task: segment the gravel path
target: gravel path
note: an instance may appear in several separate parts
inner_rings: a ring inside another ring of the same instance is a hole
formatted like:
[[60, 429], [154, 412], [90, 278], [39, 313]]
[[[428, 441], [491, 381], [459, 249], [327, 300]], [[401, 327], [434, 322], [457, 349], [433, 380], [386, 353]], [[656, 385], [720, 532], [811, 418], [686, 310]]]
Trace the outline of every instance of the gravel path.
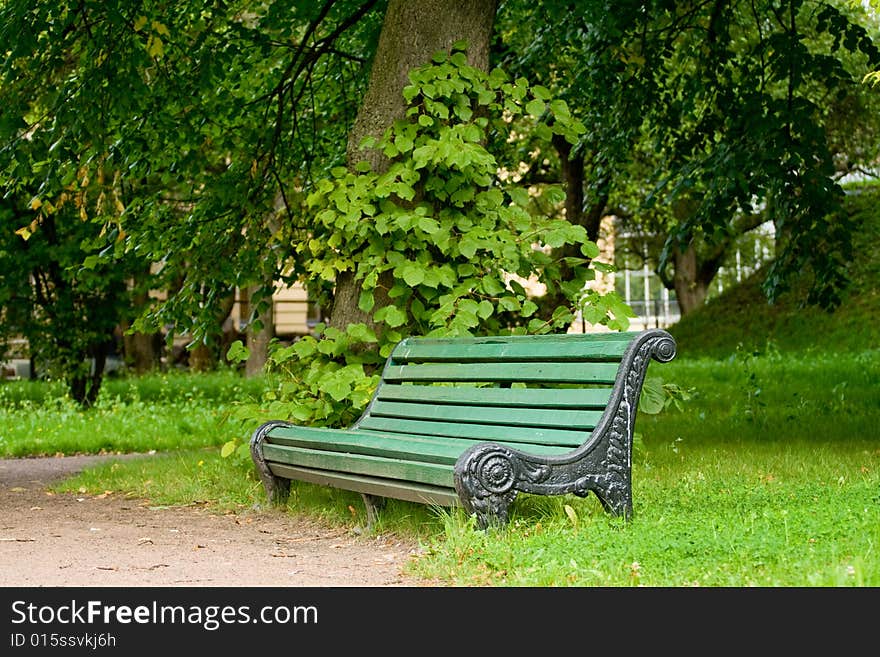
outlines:
[[365, 537], [275, 510], [221, 515], [198, 506], [180, 508], [152, 507], [149, 502], [116, 495], [53, 494], [47, 489], [51, 482], [74, 474], [101, 460], [127, 458], [113, 455], [12, 459], [0, 459], [0, 586], [158, 586], [181, 587], [216, 586], [272, 586], [377, 587], [422, 586], [423, 582], [402, 573], [418, 546], [385, 537]]

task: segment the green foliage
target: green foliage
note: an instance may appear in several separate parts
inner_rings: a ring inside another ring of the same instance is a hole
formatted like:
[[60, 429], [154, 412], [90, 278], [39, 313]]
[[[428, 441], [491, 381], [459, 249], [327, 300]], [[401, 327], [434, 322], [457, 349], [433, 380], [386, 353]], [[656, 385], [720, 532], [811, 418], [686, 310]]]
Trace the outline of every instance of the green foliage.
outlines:
[[[762, 272], [761, 283], [768, 298], [776, 299], [806, 269], [814, 275], [808, 286], [795, 288], [801, 299], [829, 308], [842, 302], [854, 228], [836, 215], [843, 194], [837, 180], [847, 172], [874, 166], [877, 156], [877, 95], [861, 83], [866, 70], [880, 65], [875, 18], [861, 4], [807, 0], [794, 2], [668, 3], [618, 2], [610, 12], [604, 3], [506, 2], [500, 6], [498, 23], [504, 45], [499, 54], [504, 65], [550, 88], [556, 96], [565, 99], [588, 128], [574, 152], [583, 162], [587, 202], [598, 211], [609, 211], [626, 218], [642, 233], [657, 234], [667, 249], [652, 251], [652, 259], [664, 268], [675, 247], [696, 243], [708, 263], [742, 231], [742, 218], [761, 213], [776, 225], [778, 242], [775, 264]], [[530, 162], [535, 175], [546, 174], [538, 160]], [[687, 205], [687, 213], [672, 212], [679, 205]]]
[[[515, 322], [519, 331], [546, 332], [562, 326], [572, 315], [563, 308], [549, 318], [531, 317], [537, 309], [520, 281], [533, 277], [553, 289], [564, 284], [572, 297], [582, 288], [589, 271], [582, 267], [573, 281], [558, 281], [559, 265], [541, 249], [576, 243], [589, 250], [584, 229], [561, 220], [530, 215], [528, 188], [498, 179], [500, 164], [484, 145], [490, 130], [510, 134], [512, 120], [527, 116], [536, 121], [543, 116], [547, 91], [539, 87], [531, 90], [525, 79], [510, 80], [498, 69], [488, 74], [468, 66], [463, 52], [453, 50], [451, 54], [438, 53], [431, 64], [412, 71], [404, 95], [409, 105], [406, 118], [398, 121], [378, 140], [370, 139], [363, 146], [381, 151], [389, 160], [387, 169], [376, 173], [364, 162], [353, 171], [337, 168], [332, 178], [320, 181], [306, 202], [317, 218], [309, 239], [301, 242], [296, 249], [310, 279], [330, 283], [349, 271], [361, 285], [360, 309], [384, 325], [378, 336], [383, 357], [404, 331], [427, 335], [458, 335], [509, 330]], [[584, 129], [561, 103], [557, 113], [537, 125], [574, 142]], [[379, 291], [392, 301], [375, 308]]]
[[639, 400], [638, 411], [650, 415], [655, 415], [673, 407], [680, 412], [684, 411], [686, 403], [691, 400], [694, 389], [684, 389], [679, 385], [673, 382], [667, 382], [658, 376], [648, 375], [645, 380]]
[[[575, 142], [585, 127], [572, 117], [564, 102], [552, 100], [548, 91], [521, 78], [510, 80], [499, 68], [487, 73], [467, 65], [463, 49], [454, 49], [449, 53], [438, 52], [430, 63], [413, 71], [403, 93], [409, 106], [406, 114], [377, 139], [368, 139], [363, 146], [383, 152], [388, 168], [376, 172], [364, 161], [353, 169], [335, 168], [331, 177], [318, 182], [306, 202], [316, 218], [310, 236], [296, 247], [313, 290], [334, 283], [341, 274], [353, 274], [361, 289], [359, 305], [378, 328], [355, 322], [344, 328], [317, 326], [314, 333], [288, 346], [276, 345], [270, 356], [270, 367], [284, 372], [283, 383], [243, 420], [286, 418], [306, 425], [347, 426], [364, 410], [378, 381], [378, 370], [397, 342], [407, 335], [450, 336], [505, 333], [541, 333], [563, 330], [572, 322], [574, 304], [581, 303], [589, 320], [623, 330], [632, 313], [616, 296], [584, 291], [584, 284], [595, 275], [587, 260], [598, 252], [582, 228], [561, 219], [531, 214], [530, 189], [499, 177], [500, 162], [484, 146], [491, 131], [505, 136], [524, 121], [538, 130]], [[571, 302], [542, 317], [525, 284], [530, 279], [552, 291], [560, 289]], [[564, 281], [552, 250], [567, 244], [577, 245], [585, 256], [566, 261], [573, 278]], [[234, 345], [227, 357], [246, 358], [240, 345]], [[562, 199], [557, 187], [543, 192], [557, 201]]]
[[0, 347], [0, 359], [5, 352], [3, 348], [8, 340], [26, 338], [28, 346], [27, 356], [32, 358], [40, 375], [66, 380], [74, 399], [85, 407], [95, 402], [99, 392], [104, 360], [113, 345], [114, 331], [128, 313], [127, 267], [111, 257], [96, 262], [101, 251], [112, 251], [119, 233], [100, 235], [98, 226], [81, 221], [75, 215], [74, 202], [41, 203], [36, 197], [27, 208], [14, 200], [0, 200]]
[[843, 292], [843, 304], [832, 312], [802, 305], [802, 290], [811, 283], [806, 273], [792, 281], [792, 290], [768, 305], [761, 290], [762, 271], [738, 284], [727, 288], [722, 294], [708, 302], [706, 306], [683, 318], [669, 330], [679, 343], [679, 353], [689, 357], [709, 357], [723, 359], [733, 356], [737, 351], [766, 352], [770, 342], [782, 353], [801, 352], [834, 352], [857, 353], [880, 344], [880, 331], [876, 319], [880, 314], [880, 259], [877, 255], [876, 245], [880, 239], [880, 215], [878, 211], [878, 191], [872, 187], [859, 186], [850, 190], [844, 200], [843, 213], [856, 230], [853, 237], [854, 256], [847, 266], [846, 273], [851, 283]]
[[[3, 180], [2, 195], [26, 206], [32, 197], [46, 207], [77, 203], [72, 221], [86, 223], [94, 247], [79, 254], [82, 268], [119, 271], [135, 262], [162, 265], [150, 288], [168, 291], [167, 300], [139, 308], [136, 327], [146, 332], [161, 328], [203, 339], [215, 329], [217, 309], [234, 286], [258, 285], [268, 288], [288, 270], [290, 250], [278, 246], [298, 229], [299, 190], [312, 177], [344, 159], [346, 133], [360, 99], [380, 17], [361, 2], [343, 0], [324, 7], [302, 0], [275, 0], [257, 5], [244, 0], [230, 2], [136, 3], [9, 0], [0, 4], [0, 75], [3, 112], [0, 121], [0, 176]], [[32, 216], [12, 228], [38, 232]], [[97, 237], [115, 230], [117, 239], [97, 246]]]

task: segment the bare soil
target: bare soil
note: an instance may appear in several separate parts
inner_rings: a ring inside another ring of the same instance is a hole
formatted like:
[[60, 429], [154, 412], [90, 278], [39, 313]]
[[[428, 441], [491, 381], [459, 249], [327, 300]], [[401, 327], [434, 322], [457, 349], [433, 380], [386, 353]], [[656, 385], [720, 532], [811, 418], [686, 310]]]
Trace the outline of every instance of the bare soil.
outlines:
[[203, 586], [282, 586], [371, 587], [421, 586], [427, 583], [405, 574], [403, 569], [417, 551], [417, 545], [392, 537], [358, 535], [350, 530], [324, 526], [315, 521], [272, 509], [221, 514], [200, 506], [180, 507], [154, 507], [150, 502], [117, 495], [54, 494], [49, 489], [50, 483], [74, 474], [108, 456], [71, 456], [42, 458], [0, 459], [0, 586], [44, 587], [49, 586], [85, 587], [138, 586], [196, 587]]

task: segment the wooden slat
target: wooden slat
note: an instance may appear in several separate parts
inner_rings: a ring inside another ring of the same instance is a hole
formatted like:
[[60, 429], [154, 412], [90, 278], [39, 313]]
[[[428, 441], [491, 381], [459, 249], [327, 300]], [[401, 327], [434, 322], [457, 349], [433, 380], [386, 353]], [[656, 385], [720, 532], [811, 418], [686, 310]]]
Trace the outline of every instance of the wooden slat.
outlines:
[[417, 484], [411, 482], [348, 474], [340, 472], [331, 472], [281, 464], [269, 464], [270, 469], [276, 476], [323, 485], [327, 485], [351, 491], [416, 502], [444, 506], [460, 505], [460, 501], [454, 490], [448, 488]]
[[384, 400], [433, 402], [438, 404], [451, 403], [478, 406], [525, 407], [540, 408], [581, 408], [604, 409], [611, 395], [612, 388], [549, 389], [545, 388], [502, 388], [488, 387], [382, 384], [377, 393], [377, 399]]
[[489, 441], [521, 444], [538, 444], [573, 447], [581, 444], [588, 439], [590, 432], [584, 431], [570, 431], [547, 428], [530, 428], [489, 425], [424, 421], [369, 416], [359, 423], [359, 428], [374, 431], [433, 436], [442, 436], [472, 439], [480, 441]]
[[321, 451], [296, 447], [291, 447], [269, 444], [263, 444], [263, 451], [266, 461], [317, 469], [403, 480], [419, 483], [453, 488], [453, 469], [451, 465], [410, 461], [346, 452]]
[[618, 338], [616, 334], [609, 334], [615, 336], [604, 339], [585, 339], [581, 336], [554, 336], [548, 340], [521, 341], [497, 339], [493, 341], [465, 342], [413, 339], [404, 342], [394, 351], [392, 359], [396, 363], [429, 361], [434, 362], [496, 362], [571, 361], [620, 361], [631, 341], [631, 337]]
[[409, 381], [458, 382], [516, 382], [597, 383], [610, 384], [614, 383], [618, 368], [617, 363], [558, 363], [537, 362], [524, 365], [520, 363], [503, 363], [481, 364], [466, 363], [446, 364], [417, 364], [386, 367], [383, 373], [383, 380], [392, 382]]
[[500, 425], [508, 427], [535, 427], [592, 430], [603, 414], [601, 411], [581, 410], [481, 407], [454, 405], [425, 404], [412, 402], [376, 401], [371, 407], [370, 413], [371, 417], [390, 417], [429, 420], [452, 423], [467, 423]]
[[[284, 435], [272, 435], [267, 446], [276, 445], [298, 447], [328, 451], [351, 452], [397, 459], [427, 462], [450, 465], [454, 465], [460, 455], [469, 447], [483, 441], [470, 439], [386, 433], [362, 430], [329, 431], [297, 426], [296, 431], [286, 431]], [[537, 444], [522, 444], [501, 442], [506, 445], [536, 454], [547, 455], [557, 455], [570, 451], [570, 447], [556, 447]]]
[[467, 441], [460, 439], [434, 439], [423, 436], [404, 436], [397, 434], [385, 434], [362, 431], [340, 431], [331, 435], [306, 432], [292, 436], [274, 437], [272, 443], [265, 445], [265, 453], [269, 459], [274, 447], [298, 447], [326, 451], [357, 453], [394, 459], [435, 463], [445, 465], [453, 465], [464, 450], [476, 441]]

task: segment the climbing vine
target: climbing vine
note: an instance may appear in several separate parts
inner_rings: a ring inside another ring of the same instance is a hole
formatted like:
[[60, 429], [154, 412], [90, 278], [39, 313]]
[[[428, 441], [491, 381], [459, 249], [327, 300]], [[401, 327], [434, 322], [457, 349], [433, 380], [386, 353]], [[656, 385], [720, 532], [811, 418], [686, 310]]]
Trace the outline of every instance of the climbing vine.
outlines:
[[[574, 144], [585, 129], [562, 100], [553, 100], [549, 91], [522, 78], [511, 80], [500, 68], [487, 73], [468, 65], [462, 43], [447, 53], [439, 51], [428, 64], [412, 71], [403, 93], [409, 107], [404, 118], [395, 122], [379, 138], [366, 138], [361, 148], [381, 151], [388, 166], [378, 172], [365, 160], [350, 168], [338, 167], [309, 194], [307, 204], [314, 217], [310, 233], [295, 247], [313, 296], [328, 293], [339, 274], [351, 273], [360, 284], [359, 308], [373, 320], [340, 327], [319, 325], [315, 333], [287, 346], [278, 346], [270, 356], [270, 364], [285, 371], [284, 383], [272, 395], [270, 415], [308, 423], [338, 426], [351, 423], [367, 403], [379, 377], [378, 369], [398, 341], [408, 335], [445, 336], [544, 333], [565, 330], [581, 305], [591, 322], [626, 329], [631, 311], [614, 293], [600, 294], [585, 287], [600, 265], [591, 262], [600, 252], [581, 226], [533, 212], [535, 193], [557, 205], [565, 198], [558, 186], [537, 190], [518, 183], [512, 172], [514, 163], [501, 162], [485, 145], [514, 141], [530, 130], [546, 141], [559, 134]], [[563, 293], [570, 302], [541, 315], [534, 300], [534, 288]], [[553, 255], [566, 245], [577, 245], [582, 256], [565, 260], [568, 279], [561, 280], [562, 258]]]

